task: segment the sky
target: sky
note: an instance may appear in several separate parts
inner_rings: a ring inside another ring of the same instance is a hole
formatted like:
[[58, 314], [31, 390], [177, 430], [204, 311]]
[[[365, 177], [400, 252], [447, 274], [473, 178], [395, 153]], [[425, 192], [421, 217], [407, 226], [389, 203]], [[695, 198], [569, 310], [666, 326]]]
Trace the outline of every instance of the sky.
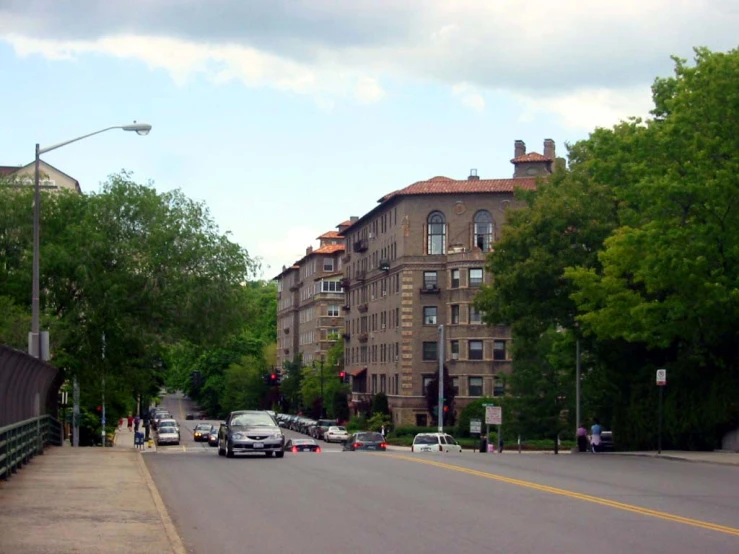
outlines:
[[44, 160], [77, 179], [85, 192], [96, 192], [108, 176], [125, 169], [162, 192], [178, 188], [190, 197], [206, 203], [219, 227], [262, 263], [261, 278], [270, 279], [304, 255], [317, 237], [353, 215], [365, 215], [384, 194], [437, 175], [464, 179], [474, 167], [482, 178], [510, 178], [514, 139], [525, 140], [528, 151], [541, 152], [544, 138], [556, 141], [558, 155], [566, 156], [566, 145], [585, 138], [597, 127], [609, 127], [630, 116], [649, 116], [653, 79], [673, 74], [672, 55], [692, 59], [696, 45], [722, 52], [737, 47], [739, 0], [622, 0], [618, 2], [584, 2], [580, 0], [101, 0], [0, 0], [0, 115], [0, 165], [24, 165], [32, 161], [35, 143], [46, 146], [110, 126], [146, 121], [154, 127], [147, 137], [113, 130], [46, 154]]

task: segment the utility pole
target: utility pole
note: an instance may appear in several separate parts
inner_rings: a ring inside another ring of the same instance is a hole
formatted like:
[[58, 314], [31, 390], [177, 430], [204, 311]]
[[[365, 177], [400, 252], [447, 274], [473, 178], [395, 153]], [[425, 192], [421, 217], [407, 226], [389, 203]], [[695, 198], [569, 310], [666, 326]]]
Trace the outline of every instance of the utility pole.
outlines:
[[581, 424], [581, 366], [580, 343], [579, 337], [576, 340], [576, 437], [577, 435], [577, 431]]
[[443, 407], [444, 409], [444, 352], [445, 340], [444, 325], [440, 325], [439, 328], [440, 335], [439, 362], [439, 366], [438, 405], [437, 409], [438, 431], [439, 433], [443, 433], [444, 414]]
[[102, 418], [101, 416], [102, 424], [102, 429], [101, 433], [102, 441], [102, 447], [106, 447], [106, 415], [105, 392], [105, 334], [103, 331], [102, 338]]

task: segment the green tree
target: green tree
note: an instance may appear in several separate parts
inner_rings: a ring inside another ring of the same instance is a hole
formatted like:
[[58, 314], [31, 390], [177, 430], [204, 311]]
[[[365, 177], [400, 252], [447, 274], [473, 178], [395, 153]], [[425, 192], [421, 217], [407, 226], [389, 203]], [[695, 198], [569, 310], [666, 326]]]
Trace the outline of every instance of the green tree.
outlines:
[[225, 372], [224, 390], [222, 403], [225, 412], [244, 409], [262, 409], [268, 392], [263, 378], [268, 368], [264, 360], [253, 356], [244, 356], [239, 363], [232, 364]]
[[387, 396], [384, 392], [380, 392], [373, 395], [372, 414], [378, 414], [390, 415], [389, 403]]

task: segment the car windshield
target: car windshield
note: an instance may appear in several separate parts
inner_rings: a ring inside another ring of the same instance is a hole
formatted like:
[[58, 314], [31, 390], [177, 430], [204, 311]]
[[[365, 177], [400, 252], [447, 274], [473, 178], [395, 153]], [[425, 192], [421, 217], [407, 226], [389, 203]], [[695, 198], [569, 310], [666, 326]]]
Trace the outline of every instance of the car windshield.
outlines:
[[311, 445], [316, 444], [314, 440], [310, 439], [295, 439], [297, 440], [293, 440], [293, 444], [296, 445]]
[[378, 433], [359, 433], [356, 438], [361, 441], [372, 442], [383, 442], [384, 440], [383, 436]]
[[415, 438], [414, 443], [417, 444], [438, 444], [438, 437], [431, 435], [420, 435]]
[[235, 415], [231, 421], [231, 426], [276, 426], [274, 421], [267, 413], [248, 413], [244, 414]]
[[202, 424], [196, 426], [195, 430], [210, 430], [212, 426], [208, 425], [202, 425]]
[[160, 427], [160, 432], [163, 433], [175, 433], [177, 428], [173, 425], [166, 425]]
[[346, 428], [341, 426], [333, 426], [329, 428], [329, 431], [336, 432], [346, 432]]

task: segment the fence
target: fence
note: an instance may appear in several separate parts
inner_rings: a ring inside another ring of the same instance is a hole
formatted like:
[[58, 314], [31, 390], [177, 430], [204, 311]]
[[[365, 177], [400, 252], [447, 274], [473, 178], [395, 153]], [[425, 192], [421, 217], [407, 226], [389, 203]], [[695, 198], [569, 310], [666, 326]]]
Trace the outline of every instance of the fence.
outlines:
[[58, 398], [58, 392], [63, 380], [63, 373], [48, 363], [44, 362], [25, 353], [0, 344], [0, 428], [44, 415], [57, 416]]
[[37, 454], [43, 454], [44, 447], [50, 444], [55, 445], [61, 445], [61, 428], [60, 423], [49, 415], [44, 415], [16, 423], [0, 428], [0, 478], [7, 479]]

